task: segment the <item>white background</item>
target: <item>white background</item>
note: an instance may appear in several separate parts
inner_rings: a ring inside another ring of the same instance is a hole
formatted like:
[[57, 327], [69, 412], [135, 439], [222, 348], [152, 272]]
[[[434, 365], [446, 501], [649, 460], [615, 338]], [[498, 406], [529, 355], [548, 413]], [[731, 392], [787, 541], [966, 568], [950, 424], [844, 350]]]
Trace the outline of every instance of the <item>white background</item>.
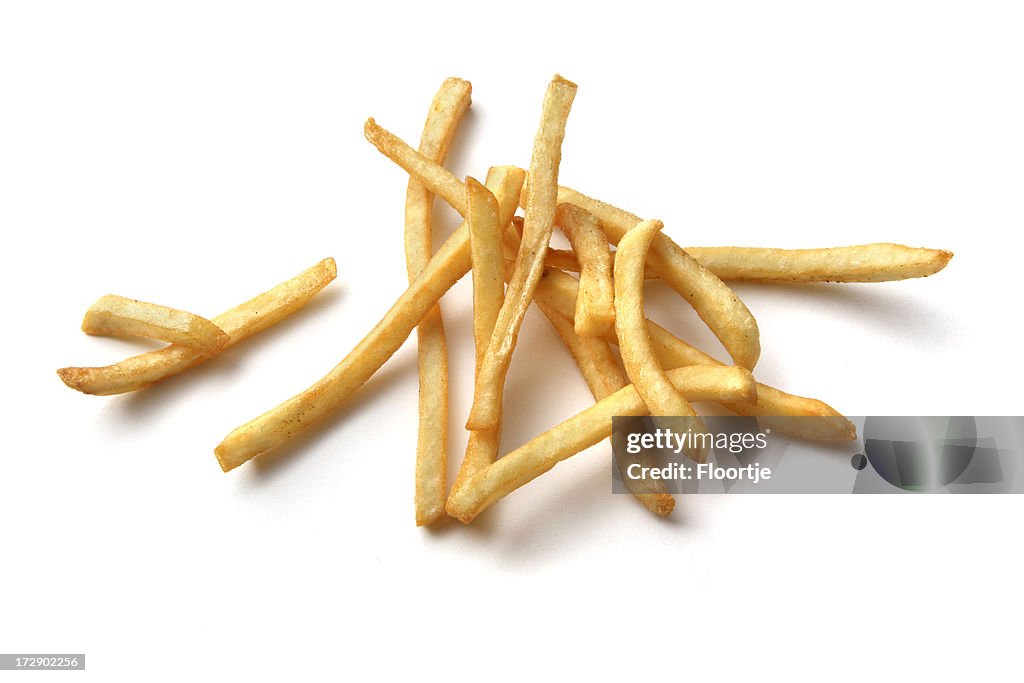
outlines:
[[[362, 139], [362, 122], [369, 116], [415, 144], [432, 94], [449, 74], [472, 80], [474, 102], [449, 161], [456, 174], [482, 177], [491, 164], [528, 164], [544, 88], [555, 71], [580, 84], [564, 147], [562, 182], [648, 217], [660, 217], [680, 244], [804, 246], [890, 241], [955, 250], [950, 267], [933, 278], [881, 285], [736, 288], [759, 320], [763, 349], [758, 378], [827, 401], [848, 414], [1021, 414], [1018, 304], [1024, 173], [1024, 18], [1018, 3], [706, 3], [669, 9], [634, 0], [562, 10], [554, 3], [335, 3], [5, 3], [0, 13], [0, 221], [3, 237], [5, 443], [0, 461], [0, 652], [87, 652], [86, 680], [323, 680], [403, 677], [488, 680], [595, 672], [612, 676], [847, 678], [1019, 678], [1021, 497], [890, 496], [700, 497], [681, 500], [673, 521], [659, 522], [627, 496], [611, 496], [608, 445], [585, 452], [497, 505], [471, 525], [413, 526], [412, 485], [416, 416], [415, 347], [410, 341], [334, 419], [295, 444], [225, 476], [211, 450], [231, 429], [307, 386], [342, 358], [405, 287], [401, 224], [406, 176]], [[204, 366], [137, 395], [95, 399], [67, 390], [53, 373], [58, 366], [111, 363], [148, 345], [83, 336], [77, 326], [90, 302], [110, 291], [213, 316], [330, 255], [339, 261], [340, 279], [302, 313]], [[593, 402], [543, 318], [530, 312], [508, 381], [505, 448], [513, 447]], [[460, 459], [472, 373], [468, 277], [443, 300], [452, 357], [451, 459]], [[672, 293], [650, 287], [651, 316], [719, 356], [722, 350]], [[451, 230], [452, 213], [440, 208], [437, 231]]]

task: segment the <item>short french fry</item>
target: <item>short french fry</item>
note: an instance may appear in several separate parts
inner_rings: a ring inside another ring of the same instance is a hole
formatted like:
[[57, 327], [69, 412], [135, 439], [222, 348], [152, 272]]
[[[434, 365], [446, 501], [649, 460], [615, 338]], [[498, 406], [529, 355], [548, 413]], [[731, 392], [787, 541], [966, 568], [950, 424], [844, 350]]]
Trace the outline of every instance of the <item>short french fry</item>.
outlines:
[[558, 223], [571, 245], [580, 262], [580, 282], [574, 321], [576, 334], [593, 337], [605, 335], [614, 328], [615, 313], [612, 268], [612, 257], [606, 236], [595, 218], [583, 210], [570, 204], [563, 204], [558, 207]]
[[67, 367], [57, 371], [61, 379], [71, 388], [91, 395], [111, 395], [143, 389], [162, 379], [179, 373], [206, 360], [249, 337], [275, 324], [302, 307], [336, 277], [336, 265], [333, 259], [327, 258], [302, 273], [241, 305], [213, 318], [212, 322], [229, 335], [229, 341], [216, 352], [204, 352], [176, 344], [129, 358], [114, 365], [102, 367]]
[[206, 352], [215, 352], [227, 343], [229, 336], [211, 321], [189, 312], [156, 304], [130, 299], [116, 295], [107, 295], [102, 297], [89, 308], [83, 320], [82, 331], [89, 335], [143, 338], [167, 342]]

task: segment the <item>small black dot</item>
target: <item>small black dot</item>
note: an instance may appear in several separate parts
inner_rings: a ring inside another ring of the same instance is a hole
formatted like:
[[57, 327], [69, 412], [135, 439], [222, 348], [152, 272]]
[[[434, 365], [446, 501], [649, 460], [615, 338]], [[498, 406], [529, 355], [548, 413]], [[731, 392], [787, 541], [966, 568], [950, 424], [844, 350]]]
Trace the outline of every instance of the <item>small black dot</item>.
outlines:
[[855, 454], [851, 460], [851, 464], [855, 470], [863, 470], [867, 465], [867, 457], [863, 454]]

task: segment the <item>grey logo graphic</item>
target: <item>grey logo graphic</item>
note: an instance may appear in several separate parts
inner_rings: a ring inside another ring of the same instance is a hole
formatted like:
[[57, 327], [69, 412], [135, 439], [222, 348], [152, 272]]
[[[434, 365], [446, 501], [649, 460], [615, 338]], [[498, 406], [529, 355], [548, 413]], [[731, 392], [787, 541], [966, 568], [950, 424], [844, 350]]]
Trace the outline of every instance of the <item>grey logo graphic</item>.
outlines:
[[986, 447], [979, 443], [977, 425], [973, 416], [954, 417], [867, 417], [863, 429], [865, 454], [855, 456], [851, 462], [857, 470], [864, 469], [866, 460], [877, 474], [890, 484], [908, 491], [935, 491], [956, 483], [998, 483], [1003, 481], [998, 450], [992, 447]]

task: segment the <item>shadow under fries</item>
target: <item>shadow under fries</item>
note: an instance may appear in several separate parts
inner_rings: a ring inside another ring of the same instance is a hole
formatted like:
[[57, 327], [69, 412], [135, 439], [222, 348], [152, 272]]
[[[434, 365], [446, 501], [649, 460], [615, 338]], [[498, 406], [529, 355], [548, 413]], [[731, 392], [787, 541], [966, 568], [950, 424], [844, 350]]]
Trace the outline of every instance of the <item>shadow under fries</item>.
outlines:
[[[592, 451], [574, 457], [595, 458], [601, 462], [588, 463], [583, 472], [559, 472], [563, 464], [542, 476], [552, 478], [549, 485], [534, 494], [530, 506], [515, 506], [502, 522], [502, 533], [490, 539], [504, 564], [535, 566], [542, 563], [556, 561], [563, 555], [573, 553], [572, 547], [590, 547], [607, 536], [610, 530], [623, 523], [615, 519], [635, 515], [643, 518], [641, 522], [669, 530], [682, 531], [694, 524], [685, 508], [700, 503], [696, 497], [678, 497], [675, 511], [666, 519], [652, 514], [629, 494], [611, 494], [612, 449], [608, 442], [603, 442]], [[481, 514], [470, 526], [480, 523], [507, 503], [503, 499]], [[509, 502], [513, 501], [521, 491], [515, 491], [508, 496]]]
[[905, 339], [908, 333], [920, 338], [937, 338], [945, 336], [943, 322], [948, 314], [935, 306], [930, 301], [899, 291], [915, 281], [904, 283], [818, 283], [800, 284], [778, 283], [731, 283], [738, 294], [754, 309], [762, 297], [778, 304], [804, 306], [808, 308], [827, 306], [841, 306], [843, 315], [855, 317], [858, 324], [898, 339]]
[[[305, 306], [278, 323], [212, 358], [180, 373], [162, 380], [142, 390], [110, 398], [115, 401], [115, 412], [126, 418], [126, 423], [132, 423], [146, 418], [155, 413], [168, 401], [173, 401], [193, 389], [196, 384], [213, 379], [220, 379], [237, 373], [244, 364], [244, 353], [257, 353], [262, 346], [276, 344], [279, 337], [292, 333], [295, 326], [312, 323], [307, 319], [322, 314], [323, 309], [333, 306], [342, 295], [344, 287], [335, 287], [322, 292]], [[231, 427], [226, 425], [225, 433]], [[281, 362], [285, 364], [287, 360], [283, 358]]]

